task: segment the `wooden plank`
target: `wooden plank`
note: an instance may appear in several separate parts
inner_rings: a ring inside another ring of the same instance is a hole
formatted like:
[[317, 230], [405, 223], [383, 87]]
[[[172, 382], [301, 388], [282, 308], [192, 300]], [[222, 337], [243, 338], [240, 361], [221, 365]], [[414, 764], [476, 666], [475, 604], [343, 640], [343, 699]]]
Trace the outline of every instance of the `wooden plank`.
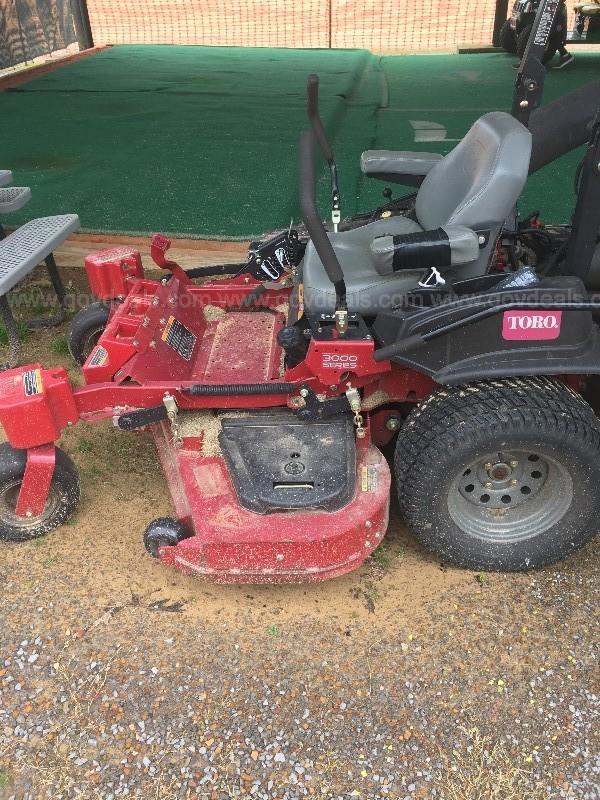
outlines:
[[58, 69], [66, 64], [84, 59], [112, 46], [113, 45], [101, 45], [87, 50], [71, 54], [62, 58], [49, 60], [37, 65], [20, 69], [3, 77], [0, 77], [0, 91], [10, 89]]
[[[245, 263], [249, 243], [206, 240], [174, 239], [168, 257], [187, 268], [225, 263]], [[150, 237], [113, 236], [107, 235], [76, 234], [68, 238], [55, 253], [57, 264], [62, 267], [83, 267], [85, 257], [92, 252], [110, 247], [131, 245], [141, 252], [144, 265], [149, 268], [154, 266], [150, 256]]]

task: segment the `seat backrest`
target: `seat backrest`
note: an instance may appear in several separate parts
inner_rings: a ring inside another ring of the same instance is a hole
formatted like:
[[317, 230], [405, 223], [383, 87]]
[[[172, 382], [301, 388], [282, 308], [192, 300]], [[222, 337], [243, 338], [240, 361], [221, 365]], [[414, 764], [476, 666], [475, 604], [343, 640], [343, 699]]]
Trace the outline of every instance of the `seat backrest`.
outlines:
[[495, 228], [503, 223], [513, 209], [527, 179], [531, 154], [531, 134], [524, 126], [509, 114], [504, 112], [491, 112], [478, 119], [458, 145], [430, 170], [418, 192], [415, 210], [418, 221], [425, 230], [432, 230], [447, 224], [464, 225], [473, 229]]

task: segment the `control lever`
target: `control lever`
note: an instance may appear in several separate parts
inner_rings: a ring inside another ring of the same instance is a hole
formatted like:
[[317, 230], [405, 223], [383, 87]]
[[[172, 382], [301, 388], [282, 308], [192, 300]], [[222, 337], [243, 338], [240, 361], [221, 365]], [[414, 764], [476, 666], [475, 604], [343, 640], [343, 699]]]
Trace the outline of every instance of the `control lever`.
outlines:
[[341, 197], [339, 189], [337, 167], [334, 154], [320, 117], [318, 103], [319, 79], [316, 74], [311, 74], [308, 79], [307, 92], [307, 110], [309, 121], [317, 139], [321, 150], [330, 170], [331, 188], [331, 219], [333, 224], [334, 232], [338, 232], [339, 224], [341, 220]]

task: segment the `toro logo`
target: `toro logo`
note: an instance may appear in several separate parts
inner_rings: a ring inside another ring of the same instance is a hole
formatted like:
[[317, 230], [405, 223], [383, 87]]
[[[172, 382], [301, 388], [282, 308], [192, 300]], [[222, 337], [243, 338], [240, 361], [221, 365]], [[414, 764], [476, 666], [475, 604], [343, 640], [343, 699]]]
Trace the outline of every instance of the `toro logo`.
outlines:
[[506, 340], [554, 340], [560, 336], [562, 312], [558, 311], [539, 312], [522, 310], [524, 311], [510, 311], [504, 312], [503, 317], [502, 337]]
[[335, 353], [323, 353], [322, 360], [322, 366], [326, 369], [334, 369], [342, 371], [351, 371], [355, 370], [358, 364], [358, 356], [354, 354], [349, 354], [345, 353], [341, 354]]

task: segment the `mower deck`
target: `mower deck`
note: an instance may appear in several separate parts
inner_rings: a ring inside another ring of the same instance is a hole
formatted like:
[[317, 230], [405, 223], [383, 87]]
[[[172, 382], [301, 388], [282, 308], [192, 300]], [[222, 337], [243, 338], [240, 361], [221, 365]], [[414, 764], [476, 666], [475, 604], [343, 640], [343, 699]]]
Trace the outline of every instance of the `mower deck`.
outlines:
[[219, 418], [207, 412], [187, 415], [190, 419], [183, 429], [183, 443], [180, 447], [173, 446], [171, 429], [167, 423], [155, 424], [153, 431], [163, 469], [170, 489], [176, 516], [193, 535], [174, 546], [163, 546], [159, 552], [160, 560], [184, 572], [197, 574], [218, 583], [274, 583], [316, 581], [328, 579], [353, 570], [378, 546], [387, 528], [389, 507], [390, 475], [388, 464], [378, 449], [372, 445], [359, 444], [356, 454], [356, 483], [350, 503], [335, 511], [304, 509], [263, 514], [251, 511], [240, 504], [228, 467], [218, 446], [215, 429], [220, 427]]
[[[185, 572], [195, 573], [219, 583], [275, 583], [325, 580], [356, 568], [379, 544], [387, 528], [390, 482], [389, 466], [368, 435], [355, 447], [355, 428], [348, 416], [340, 421], [300, 422], [294, 414], [282, 408], [268, 431], [248, 440], [244, 416], [256, 420], [254, 408], [265, 408], [265, 399], [243, 393], [247, 385], [272, 383], [284, 378], [283, 353], [276, 336], [286, 323], [286, 294], [270, 308], [250, 311], [213, 305], [203, 289], [183, 284], [175, 277], [166, 285], [139, 281], [113, 316], [98, 346], [99, 353], [125, 345], [134, 354], [117, 373], [118, 378], [149, 386], [157, 376], [218, 389], [214, 398], [209, 393], [203, 398], [206, 411], [181, 410], [176, 431], [167, 420], [151, 425], [178, 521], [190, 536], [158, 550], [160, 560]], [[222, 416], [232, 417], [231, 407], [238, 418], [228, 434], [229, 458], [219, 440]], [[106, 368], [93, 352], [83, 369], [90, 377], [94, 371]], [[290, 461], [307, 471], [297, 478], [284, 473]], [[251, 460], [234, 474], [234, 461], [243, 462], [242, 450]], [[272, 456], [261, 461], [257, 453], [268, 452]], [[262, 490], [249, 502], [259, 482]]]

